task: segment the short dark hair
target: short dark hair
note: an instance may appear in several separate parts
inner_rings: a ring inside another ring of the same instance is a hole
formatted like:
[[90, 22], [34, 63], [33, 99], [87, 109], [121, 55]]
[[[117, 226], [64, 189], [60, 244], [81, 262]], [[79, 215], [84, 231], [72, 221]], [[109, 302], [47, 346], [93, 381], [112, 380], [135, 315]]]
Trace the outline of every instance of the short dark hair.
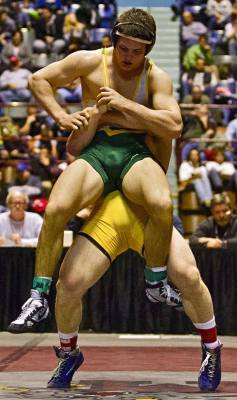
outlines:
[[211, 209], [213, 209], [216, 205], [225, 204], [229, 206], [229, 208], [233, 208], [231, 206], [231, 200], [227, 193], [225, 192], [221, 192], [223, 193], [218, 193], [213, 195], [213, 197], [211, 201]]
[[147, 53], [150, 51], [155, 43], [156, 37], [156, 24], [154, 19], [152, 15], [141, 9], [137, 8], [132, 8], [120, 15], [117, 20], [112, 31], [112, 40], [114, 47], [115, 47], [119, 37], [116, 33], [117, 30], [122, 34], [136, 38], [138, 38], [152, 42], [147, 47]]

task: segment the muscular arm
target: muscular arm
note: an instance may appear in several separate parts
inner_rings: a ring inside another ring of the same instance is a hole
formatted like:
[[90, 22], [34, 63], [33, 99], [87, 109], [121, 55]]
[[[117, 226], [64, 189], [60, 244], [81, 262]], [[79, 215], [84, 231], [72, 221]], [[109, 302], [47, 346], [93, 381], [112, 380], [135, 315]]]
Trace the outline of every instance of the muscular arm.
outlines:
[[[97, 98], [98, 105], [106, 105], [109, 110], [115, 110], [121, 112], [121, 126], [140, 131], [151, 132], [155, 137], [160, 138], [166, 137], [170, 139], [179, 137], [182, 129], [182, 120], [179, 107], [172, 93], [172, 84], [167, 74], [154, 66], [154, 70], [151, 74], [149, 91], [151, 94], [151, 98], [152, 108], [146, 107], [122, 96], [112, 89], [108, 88], [102, 88]], [[118, 121], [119, 119], [119, 115], [117, 115]]]
[[87, 120], [81, 117], [80, 111], [69, 115], [57, 101], [55, 97], [56, 88], [62, 87], [89, 73], [95, 67], [99, 61], [98, 54], [92, 51], [78, 51], [57, 62], [51, 64], [33, 74], [29, 81], [29, 86], [34, 96], [44, 108], [54, 119], [58, 124], [58, 125], [67, 130], [71, 130], [87, 126]]
[[68, 152], [74, 156], [78, 156], [85, 147], [87, 147], [93, 138], [95, 134], [101, 114], [101, 113], [95, 105], [94, 107], [88, 108], [86, 109], [89, 114], [88, 127], [84, 129], [77, 130], [73, 130], [70, 135], [67, 141], [66, 147]]

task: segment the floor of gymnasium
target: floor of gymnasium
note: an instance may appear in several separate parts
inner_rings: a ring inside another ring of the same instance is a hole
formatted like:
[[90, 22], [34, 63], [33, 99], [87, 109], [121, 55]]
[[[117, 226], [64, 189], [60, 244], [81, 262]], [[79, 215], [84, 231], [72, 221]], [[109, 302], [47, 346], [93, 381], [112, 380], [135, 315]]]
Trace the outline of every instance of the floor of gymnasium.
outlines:
[[52, 346], [58, 344], [57, 334], [24, 334], [16, 335], [1, 331], [0, 336], [0, 399], [66, 399], [77, 399], [112, 400], [116, 399], [143, 400], [193, 399], [198, 400], [219, 399], [223, 400], [232, 399], [237, 399], [237, 342], [236, 337], [220, 337], [223, 344], [222, 357], [222, 381], [216, 393], [200, 393], [197, 384], [198, 373], [201, 355], [199, 337], [191, 335], [140, 335], [80, 333], [79, 343], [85, 359], [84, 363], [78, 372], [74, 375], [73, 384], [70, 390], [54, 390], [46, 388], [47, 383], [57, 362]]

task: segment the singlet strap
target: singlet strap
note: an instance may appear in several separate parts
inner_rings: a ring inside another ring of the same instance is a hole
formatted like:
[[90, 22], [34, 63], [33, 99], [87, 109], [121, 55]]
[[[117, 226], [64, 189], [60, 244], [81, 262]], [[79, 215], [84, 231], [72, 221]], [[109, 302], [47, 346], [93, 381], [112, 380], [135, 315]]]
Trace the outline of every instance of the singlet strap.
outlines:
[[152, 68], [152, 67], [154, 63], [153, 61], [149, 59], [148, 62], [149, 63], [148, 68], [146, 75], [145, 91], [146, 95], [146, 99], [148, 102], [149, 94], [149, 83], [150, 75]]
[[153, 63], [150, 59], [146, 59], [143, 70], [140, 76], [139, 77], [139, 81], [137, 82], [137, 86], [135, 95], [133, 98], [133, 100], [141, 104], [146, 104], [148, 103], [149, 91], [149, 78]]
[[104, 86], [111, 87], [110, 77], [109, 76], [108, 65], [107, 52], [107, 48], [102, 48], [103, 61], [102, 62], [103, 78]]

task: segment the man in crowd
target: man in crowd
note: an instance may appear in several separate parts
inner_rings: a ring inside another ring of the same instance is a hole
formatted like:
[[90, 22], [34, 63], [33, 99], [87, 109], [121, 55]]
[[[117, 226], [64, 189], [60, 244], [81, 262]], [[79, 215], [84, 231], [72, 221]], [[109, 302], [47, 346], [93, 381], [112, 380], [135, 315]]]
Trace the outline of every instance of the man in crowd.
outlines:
[[31, 75], [31, 71], [26, 68], [20, 67], [19, 62], [19, 58], [13, 55], [9, 59], [10, 64], [9, 69], [3, 72], [0, 77], [0, 102], [6, 103], [14, 101], [27, 102], [31, 99], [31, 93], [28, 87], [28, 80]]
[[42, 224], [42, 217], [35, 213], [30, 212], [26, 211], [29, 201], [28, 197], [25, 193], [18, 191], [14, 190], [10, 191], [6, 199], [6, 204], [9, 209], [10, 210], [0, 214], [0, 246], [16, 246], [35, 247], [37, 244], [38, 238]]
[[206, 247], [211, 249], [215, 248], [216, 249], [225, 248], [232, 249], [236, 249], [237, 243], [237, 216], [233, 213], [229, 196], [225, 192], [214, 195], [211, 204], [211, 210], [212, 216], [206, 220], [201, 223], [190, 239], [190, 244], [194, 246]]

